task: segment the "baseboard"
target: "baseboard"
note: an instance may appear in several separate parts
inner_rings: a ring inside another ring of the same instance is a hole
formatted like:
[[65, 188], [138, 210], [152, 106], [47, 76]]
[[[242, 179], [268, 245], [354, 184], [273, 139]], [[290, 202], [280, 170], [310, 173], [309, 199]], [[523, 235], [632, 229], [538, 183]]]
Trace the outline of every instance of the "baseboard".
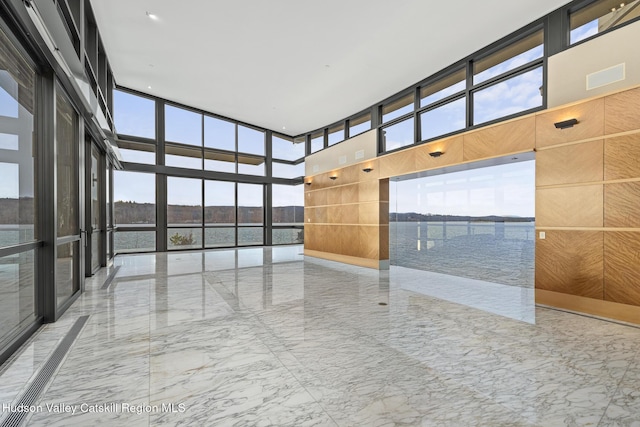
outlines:
[[535, 289], [535, 303], [539, 304], [596, 316], [636, 324], [640, 324], [640, 307], [636, 306], [601, 300], [566, 294], [545, 290]]
[[305, 249], [304, 251], [304, 255], [327, 260], [353, 265], [375, 269], [380, 270], [389, 270], [389, 260], [380, 260], [363, 258], [330, 253]]

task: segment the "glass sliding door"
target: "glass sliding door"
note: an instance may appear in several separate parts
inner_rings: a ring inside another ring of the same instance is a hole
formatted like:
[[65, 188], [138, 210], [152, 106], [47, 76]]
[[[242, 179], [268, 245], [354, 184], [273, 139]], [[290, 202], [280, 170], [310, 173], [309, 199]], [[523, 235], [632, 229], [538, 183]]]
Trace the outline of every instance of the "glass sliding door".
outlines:
[[60, 87], [56, 85], [56, 121], [55, 125], [56, 133], [55, 143], [56, 153], [56, 206], [57, 216], [56, 277], [56, 296], [57, 306], [60, 307], [80, 289], [80, 243], [81, 239], [79, 224], [79, 166], [78, 116], [74, 108], [62, 92]]
[[38, 234], [36, 228], [36, 174], [33, 149], [36, 118], [36, 72], [13, 44], [9, 37], [0, 28], [0, 299], [0, 364], [6, 358], [5, 354], [10, 342], [23, 335], [39, 316], [36, 301]]

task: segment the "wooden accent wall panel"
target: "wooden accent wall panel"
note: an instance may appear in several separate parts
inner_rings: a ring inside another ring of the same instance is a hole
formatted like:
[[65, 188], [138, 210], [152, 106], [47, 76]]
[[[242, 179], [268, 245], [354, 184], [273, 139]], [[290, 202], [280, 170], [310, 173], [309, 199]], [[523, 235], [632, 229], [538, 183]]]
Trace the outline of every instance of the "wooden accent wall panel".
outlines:
[[547, 230], [545, 240], [536, 240], [535, 263], [535, 288], [539, 289], [592, 298], [603, 299], [603, 231], [575, 231]]
[[605, 300], [621, 303], [635, 305], [640, 305], [640, 232], [607, 232], [605, 235], [604, 245], [605, 279]]
[[640, 125], [640, 88], [629, 90], [605, 97], [604, 101], [605, 105], [605, 133], [612, 134], [639, 129]]
[[464, 148], [463, 159], [466, 161], [494, 157], [511, 153], [532, 150], [535, 148], [535, 126], [536, 120], [534, 116], [529, 116], [522, 119], [516, 120], [464, 134]]
[[605, 184], [605, 216], [605, 227], [629, 227], [640, 228], [640, 181], [634, 181], [632, 182]]
[[380, 171], [380, 177], [385, 178], [407, 174], [416, 171], [417, 166], [415, 148], [412, 148], [397, 152], [392, 155], [389, 155], [379, 158]]
[[602, 181], [603, 179], [603, 140], [542, 150], [536, 154], [536, 185], [541, 186]]
[[536, 193], [536, 225], [540, 227], [603, 227], [603, 188], [602, 184], [571, 187], [549, 188], [537, 188]]
[[[421, 170], [436, 169], [447, 165], [461, 163], [463, 162], [463, 142], [464, 138], [460, 136], [455, 137], [422, 145], [415, 149], [416, 161], [416, 169]], [[428, 154], [435, 151], [440, 151], [444, 153], [441, 157], [435, 158]]]
[[[535, 132], [536, 144], [536, 148], [546, 147], [569, 142], [603, 136], [604, 132], [604, 100], [602, 98], [575, 105], [545, 113], [541, 113], [536, 116], [536, 128]], [[572, 128], [566, 129], [556, 129], [554, 123], [570, 119], [575, 118], [580, 122]]]
[[[605, 141], [604, 158], [604, 180], [610, 180], [634, 178], [640, 177], [640, 132], [636, 134], [614, 138], [610, 138]], [[638, 125], [640, 128], [640, 121]]]

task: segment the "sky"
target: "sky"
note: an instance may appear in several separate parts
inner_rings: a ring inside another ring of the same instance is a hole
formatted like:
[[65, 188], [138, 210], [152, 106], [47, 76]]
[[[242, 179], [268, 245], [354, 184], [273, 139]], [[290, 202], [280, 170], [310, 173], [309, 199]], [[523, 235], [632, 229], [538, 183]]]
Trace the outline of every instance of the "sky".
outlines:
[[482, 216], [491, 215], [530, 217], [535, 216], [535, 161], [520, 162], [451, 173], [440, 175], [390, 183], [390, 212], [412, 212], [424, 214], [434, 214]]

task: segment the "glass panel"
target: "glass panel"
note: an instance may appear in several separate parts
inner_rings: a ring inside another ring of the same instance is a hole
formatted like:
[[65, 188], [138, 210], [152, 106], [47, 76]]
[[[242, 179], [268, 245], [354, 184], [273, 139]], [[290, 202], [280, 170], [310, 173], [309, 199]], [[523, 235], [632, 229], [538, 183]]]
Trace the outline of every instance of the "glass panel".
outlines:
[[154, 227], [156, 222], [155, 201], [156, 183], [154, 174], [123, 171], [117, 170], [113, 172], [114, 186], [114, 217], [115, 225], [121, 226], [134, 225], [138, 227], [143, 226]]
[[543, 47], [543, 31], [541, 30], [481, 60], [474, 62], [474, 72], [473, 83], [477, 84], [507, 72], [537, 59], [542, 58], [544, 52]]
[[273, 245], [294, 244], [300, 244], [304, 243], [304, 229], [295, 229], [272, 229], [272, 241]]
[[508, 285], [533, 288], [534, 270], [535, 161], [526, 161], [390, 183], [390, 247], [392, 264], [412, 268]]
[[474, 124], [478, 124], [542, 106], [542, 95], [543, 77], [542, 66], [531, 71], [524, 73], [505, 81], [496, 84], [477, 92], [473, 96]]
[[129, 253], [145, 251], [155, 251], [156, 247], [156, 234], [155, 230], [151, 231], [128, 231], [118, 230], [115, 234], [114, 241], [115, 251], [118, 253]]
[[345, 130], [344, 124], [341, 124], [328, 129], [328, 145], [330, 146], [340, 142], [344, 140], [345, 138], [345, 134], [344, 130]]
[[205, 170], [210, 170], [222, 172], [232, 173], [236, 173], [236, 153], [224, 152], [220, 152], [208, 149], [205, 149], [204, 153], [205, 159], [204, 164]]
[[305, 155], [305, 148], [304, 139], [296, 139], [285, 137], [280, 137], [274, 134], [272, 137], [272, 156], [274, 159], [278, 159], [294, 161], [304, 157]]
[[459, 92], [466, 88], [466, 72], [464, 68], [431, 84], [420, 89], [420, 107], [423, 107], [443, 99], [449, 96]]
[[237, 191], [238, 193], [238, 225], [255, 224], [263, 224], [264, 219], [263, 208], [263, 185], [257, 184], [247, 184], [239, 183]]
[[408, 145], [414, 144], [414, 120], [412, 116], [411, 118], [405, 120], [383, 129], [382, 133], [383, 147], [385, 147], [385, 151], [390, 151]]
[[353, 119], [349, 120], [349, 136], [352, 137], [371, 129], [371, 116], [370, 112], [365, 114], [357, 117]]
[[168, 248], [169, 250], [182, 249], [197, 249], [202, 248], [202, 228], [167, 228]]
[[231, 182], [205, 180], [205, 225], [235, 225], [235, 215], [236, 211], [235, 198], [235, 183]]
[[202, 224], [202, 180], [198, 179], [171, 177], [167, 177], [167, 222], [169, 226], [180, 224]]
[[237, 165], [239, 174], [255, 175], [260, 176], [265, 176], [265, 159], [259, 157], [247, 156], [239, 154], [238, 157], [238, 163]]
[[415, 94], [411, 93], [401, 98], [390, 103], [384, 105], [382, 109], [383, 119], [383, 123], [403, 115], [409, 113], [414, 110], [414, 95]]
[[202, 169], [202, 149], [198, 147], [183, 146], [167, 143], [165, 147], [166, 152], [165, 157], [165, 162], [166, 166], [180, 167], [185, 168], [200, 170]]
[[466, 114], [466, 99], [463, 98], [458, 100], [445, 104], [431, 110], [424, 112], [420, 115], [421, 125], [421, 140], [426, 140], [465, 128]]
[[113, 90], [114, 114], [114, 120], [116, 129], [119, 134], [155, 139], [156, 116], [155, 111], [155, 101], [151, 99], [146, 98], [118, 90]]
[[313, 153], [322, 150], [324, 147], [324, 133], [322, 132], [318, 132], [311, 135], [311, 153]]
[[165, 105], [165, 140], [175, 142], [198, 146], [202, 146], [202, 114], [197, 113], [169, 105]]
[[207, 116], [204, 116], [204, 143], [205, 147], [216, 148], [231, 151], [236, 151], [235, 123], [234, 123]]
[[102, 186], [103, 178], [101, 175], [99, 165], [100, 155], [94, 150], [92, 150], [91, 167], [91, 227], [92, 231], [91, 236], [91, 258], [92, 268], [94, 271], [100, 267], [101, 258], [100, 256], [101, 248], [102, 232], [98, 231], [101, 227], [102, 210], [99, 203], [100, 189]]
[[73, 294], [79, 290], [79, 282], [77, 279], [77, 264], [79, 256], [78, 252], [79, 240], [65, 244], [57, 245], [56, 273], [56, 287], [57, 305], [59, 306], [69, 299]]
[[260, 227], [238, 227], [238, 246], [253, 245], [260, 245], [264, 244], [264, 239], [263, 237], [264, 229]]
[[260, 131], [240, 125], [238, 125], [238, 152], [240, 152], [261, 155], [265, 155], [265, 136], [264, 132]]
[[138, 163], [145, 164], [149, 164], [156, 165], [156, 157], [155, 152], [142, 151], [122, 148], [118, 148], [121, 154], [124, 162]]
[[303, 185], [290, 186], [286, 185], [280, 185], [272, 184], [272, 223], [280, 225], [304, 225], [304, 190]]
[[0, 56], [0, 165], [0, 247], [13, 245], [34, 240], [35, 210], [34, 212], [35, 176], [33, 149], [35, 81], [35, 72], [21, 56], [3, 32], [0, 29], [0, 45], [2, 49]]
[[573, 44], [607, 30], [623, 24], [640, 16], [640, 0], [635, 0], [628, 2], [622, 2], [619, 0], [602, 0], [594, 2], [588, 6], [578, 10], [570, 14], [570, 44]]
[[293, 165], [275, 162], [272, 162], [272, 176], [274, 177], [285, 178], [289, 179], [301, 177], [305, 175], [305, 169], [304, 162], [297, 165]]
[[35, 251], [32, 250], [15, 255], [0, 258], [0, 342], [35, 320]]
[[230, 247], [235, 246], [235, 228], [205, 228], [205, 248], [220, 247]]
[[57, 236], [61, 237], [79, 234], [78, 229], [78, 163], [77, 159], [78, 151], [78, 130], [77, 115], [74, 109], [64, 96], [60, 93], [61, 89], [58, 87], [56, 98], [56, 163], [57, 185]]

